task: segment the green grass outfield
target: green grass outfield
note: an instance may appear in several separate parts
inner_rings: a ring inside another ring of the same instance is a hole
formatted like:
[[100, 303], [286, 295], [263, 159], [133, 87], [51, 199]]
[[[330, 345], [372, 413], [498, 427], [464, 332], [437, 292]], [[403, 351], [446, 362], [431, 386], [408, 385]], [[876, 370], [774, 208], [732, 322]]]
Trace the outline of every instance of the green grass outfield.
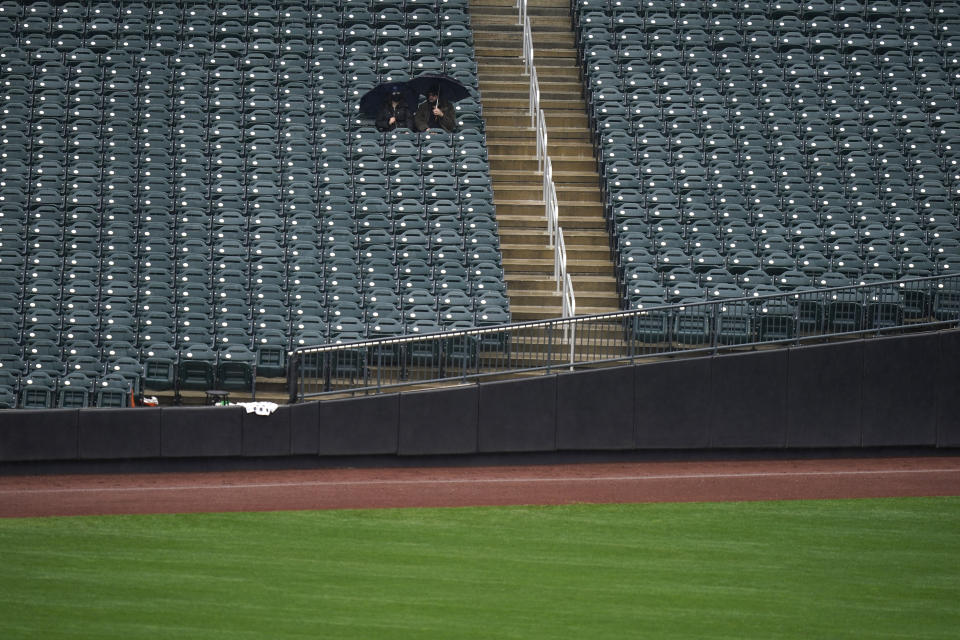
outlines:
[[90, 517], [0, 520], [0, 638], [266, 638], [445, 638], [595, 639], [600, 638], [960, 638], [960, 498], [383, 510]]

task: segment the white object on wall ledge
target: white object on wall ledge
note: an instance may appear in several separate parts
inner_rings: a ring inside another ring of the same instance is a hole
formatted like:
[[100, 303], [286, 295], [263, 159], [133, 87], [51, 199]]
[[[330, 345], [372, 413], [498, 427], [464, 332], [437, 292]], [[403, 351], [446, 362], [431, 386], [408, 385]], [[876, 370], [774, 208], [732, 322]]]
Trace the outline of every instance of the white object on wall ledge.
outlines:
[[255, 413], [258, 415], [266, 416], [272, 414], [278, 408], [278, 404], [271, 402], [249, 402], [245, 403], [236, 403], [236, 405], [244, 407], [247, 413]]

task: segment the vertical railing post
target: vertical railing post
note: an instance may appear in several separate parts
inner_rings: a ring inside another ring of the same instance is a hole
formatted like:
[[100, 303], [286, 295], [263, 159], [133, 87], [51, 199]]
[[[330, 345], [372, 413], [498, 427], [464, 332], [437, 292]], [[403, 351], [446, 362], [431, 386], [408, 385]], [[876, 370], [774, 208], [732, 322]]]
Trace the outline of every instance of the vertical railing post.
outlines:
[[547, 326], [547, 373], [551, 372], [552, 368], [552, 360], [553, 338], [554, 322], [550, 321]]
[[710, 315], [710, 337], [712, 350], [715, 355], [718, 350], [718, 338], [720, 318], [718, 311], [718, 309], [721, 303], [716, 302], [711, 304]]

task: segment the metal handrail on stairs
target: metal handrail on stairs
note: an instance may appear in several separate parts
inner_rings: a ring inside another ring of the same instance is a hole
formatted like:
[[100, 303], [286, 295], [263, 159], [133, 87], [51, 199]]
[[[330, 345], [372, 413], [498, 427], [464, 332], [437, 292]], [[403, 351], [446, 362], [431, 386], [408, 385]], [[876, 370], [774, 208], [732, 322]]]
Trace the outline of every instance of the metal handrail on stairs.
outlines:
[[525, 71], [530, 79], [529, 102], [529, 112], [531, 116], [531, 125], [536, 129], [536, 152], [539, 172], [543, 173], [543, 197], [548, 228], [549, 245], [554, 249], [554, 277], [557, 286], [556, 290], [562, 294], [562, 317], [571, 317], [575, 314], [576, 306], [572, 280], [567, 270], [567, 258], [562, 228], [559, 224], [559, 208], [555, 185], [552, 179], [552, 163], [549, 156], [546, 119], [543, 111], [540, 107], [540, 88], [534, 60], [534, 50], [530, 20], [526, 10], [528, 0], [517, 0], [520, 22], [523, 26], [523, 54]]
[[548, 235], [550, 246], [554, 248], [554, 277], [557, 283], [557, 291], [562, 293], [562, 317], [571, 317], [576, 315], [576, 306], [571, 277], [567, 269], [567, 255], [562, 227], [559, 226], [558, 202], [555, 185], [552, 179], [552, 162], [548, 155], [544, 162], [544, 197], [548, 227]]

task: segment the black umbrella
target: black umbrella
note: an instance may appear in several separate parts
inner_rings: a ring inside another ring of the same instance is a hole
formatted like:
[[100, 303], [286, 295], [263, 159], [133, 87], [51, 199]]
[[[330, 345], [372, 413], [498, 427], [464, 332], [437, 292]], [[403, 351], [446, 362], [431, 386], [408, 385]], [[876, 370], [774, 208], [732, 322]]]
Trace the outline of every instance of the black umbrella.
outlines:
[[359, 105], [362, 114], [372, 117], [376, 117], [383, 103], [389, 100], [391, 95], [395, 92], [400, 92], [404, 97], [411, 113], [416, 110], [418, 97], [417, 93], [408, 86], [408, 83], [388, 82], [376, 86], [361, 97]]
[[432, 90], [436, 90], [439, 96], [452, 103], [456, 102], [471, 95], [470, 89], [454, 78], [445, 75], [425, 74], [408, 81], [406, 85], [419, 94], [425, 95]]

